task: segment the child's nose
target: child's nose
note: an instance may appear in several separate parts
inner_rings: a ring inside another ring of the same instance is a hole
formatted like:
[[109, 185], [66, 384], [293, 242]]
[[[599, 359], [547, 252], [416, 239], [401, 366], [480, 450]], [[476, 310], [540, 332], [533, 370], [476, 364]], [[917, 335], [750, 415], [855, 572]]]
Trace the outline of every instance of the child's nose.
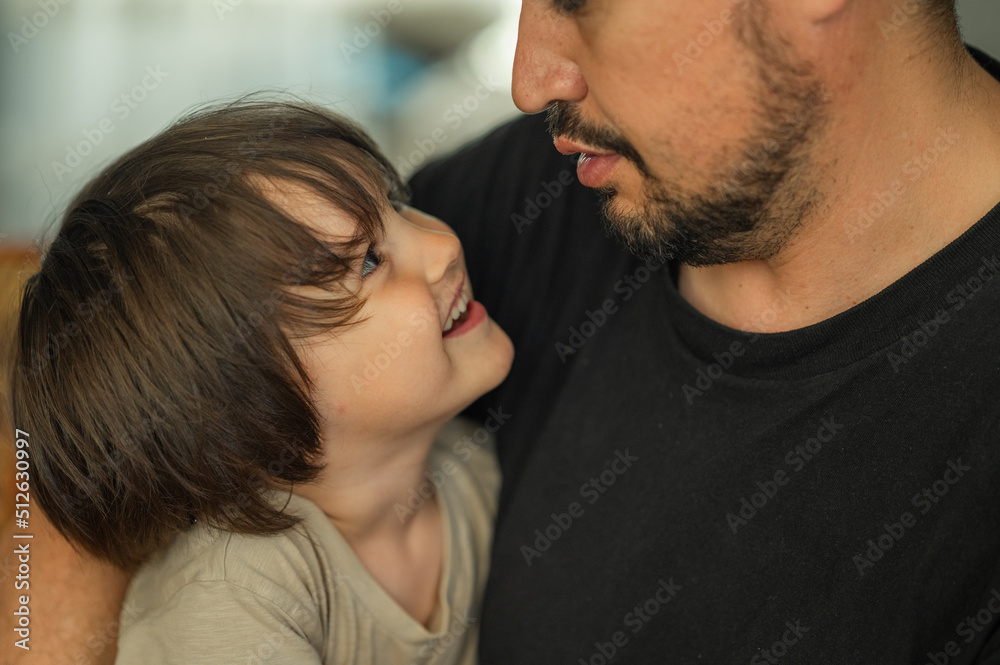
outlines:
[[404, 207], [399, 213], [413, 226], [420, 245], [422, 261], [428, 282], [434, 284], [448, 277], [450, 273], [459, 268], [461, 253], [461, 243], [450, 227], [440, 220], [410, 207]]

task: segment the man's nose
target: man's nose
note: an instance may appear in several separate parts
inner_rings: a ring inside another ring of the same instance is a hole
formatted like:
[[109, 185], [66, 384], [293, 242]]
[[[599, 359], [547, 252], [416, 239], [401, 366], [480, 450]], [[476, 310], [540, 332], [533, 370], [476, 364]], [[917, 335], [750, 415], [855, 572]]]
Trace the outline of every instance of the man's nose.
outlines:
[[515, 105], [524, 113], [538, 113], [557, 101], [580, 101], [587, 95], [587, 85], [581, 71], [571, 56], [578, 39], [573, 18], [557, 13], [547, 0], [523, 0], [521, 9], [512, 80], [512, 95]]

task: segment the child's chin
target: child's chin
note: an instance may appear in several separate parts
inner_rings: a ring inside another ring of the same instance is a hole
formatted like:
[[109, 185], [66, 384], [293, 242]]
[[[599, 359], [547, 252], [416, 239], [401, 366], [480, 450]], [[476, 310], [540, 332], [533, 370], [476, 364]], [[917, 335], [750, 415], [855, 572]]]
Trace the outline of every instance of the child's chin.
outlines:
[[515, 354], [513, 344], [505, 332], [491, 320], [490, 323], [495, 327], [496, 333], [503, 340], [497, 344], [497, 348], [490, 351], [490, 356], [496, 360], [495, 366], [491, 365], [489, 372], [489, 379], [481, 393], [474, 398], [477, 399], [498, 386], [506, 379], [510, 372]]

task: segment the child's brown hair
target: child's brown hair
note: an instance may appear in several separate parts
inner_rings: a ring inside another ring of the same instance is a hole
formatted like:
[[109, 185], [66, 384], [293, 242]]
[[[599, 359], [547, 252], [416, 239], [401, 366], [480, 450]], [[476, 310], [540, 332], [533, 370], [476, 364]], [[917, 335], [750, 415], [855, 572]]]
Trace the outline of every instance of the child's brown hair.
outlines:
[[[196, 519], [231, 531], [258, 534], [278, 532], [297, 522], [267, 501], [267, 489], [314, 479], [321, 445], [316, 414], [309, 395], [310, 382], [296, 356], [289, 330], [304, 336], [352, 322], [363, 303], [341, 284], [380, 233], [387, 200], [405, 197], [399, 176], [366, 134], [353, 123], [313, 105], [254, 97], [193, 112], [115, 162], [84, 188], [70, 207], [40, 269], [23, 288], [10, 385], [15, 426], [30, 433], [31, 493], [60, 532], [92, 553], [130, 570]], [[265, 196], [263, 189], [284, 183], [303, 185], [358, 221], [355, 237], [339, 242], [319, 238], [300, 220], [293, 219]], [[324, 288], [322, 298], [304, 297], [299, 286]]]

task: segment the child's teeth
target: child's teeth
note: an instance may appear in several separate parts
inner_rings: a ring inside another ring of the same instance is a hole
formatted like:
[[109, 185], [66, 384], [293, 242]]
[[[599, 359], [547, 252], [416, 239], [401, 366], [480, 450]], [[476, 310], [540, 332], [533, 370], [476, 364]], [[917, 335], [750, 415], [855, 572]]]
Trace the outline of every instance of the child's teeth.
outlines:
[[458, 303], [454, 306], [450, 312], [448, 320], [445, 325], [444, 332], [451, 330], [456, 320], [462, 316], [467, 311], [470, 300], [469, 296], [462, 294]]

